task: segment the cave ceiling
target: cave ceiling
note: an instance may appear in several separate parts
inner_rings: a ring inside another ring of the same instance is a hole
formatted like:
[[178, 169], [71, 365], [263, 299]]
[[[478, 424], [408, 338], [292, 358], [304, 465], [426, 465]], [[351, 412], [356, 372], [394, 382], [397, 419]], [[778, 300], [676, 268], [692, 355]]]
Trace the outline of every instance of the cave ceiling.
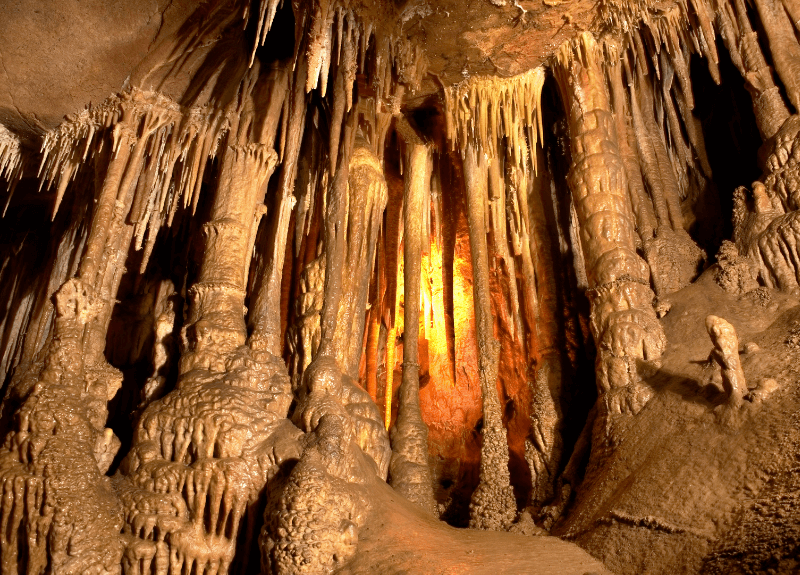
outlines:
[[[40, 134], [57, 126], [65, 116], [92, 103], [98, 103], [128, 83], [159, 44], [173, 42], [181, 33], [181, 25], [202, 3], [187, 1], [122, 2], [50, 1], [38, 3], [33, 10], [26, 0], [9, 0], [4, 7], [4, 17], [0, 25], [3, 82], [0, 86], [0, 113], [3, 123], [25, 133]], [[514, 76], [542, 64], [563, 41], [578, 31], [596, 28], [601, 24], [594, 3], [586, 0], [502, 2], [490, 3], [484, 0], [426, 2], [422, 0], [388, 3], [388, 12], [411, 42], [423, 47], [428, 60], [428, 74], [407, 104], [418, 105], [445, 85], [457, 83], [472, 75]]]

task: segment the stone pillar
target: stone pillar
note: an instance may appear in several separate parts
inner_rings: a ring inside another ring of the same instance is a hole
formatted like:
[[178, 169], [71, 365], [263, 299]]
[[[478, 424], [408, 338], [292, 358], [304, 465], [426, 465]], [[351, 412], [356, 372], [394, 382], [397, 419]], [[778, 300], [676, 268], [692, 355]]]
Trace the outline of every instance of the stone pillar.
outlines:
[[627, 191], [627, 179], [617, 140], [613, 115], [595, 40], [590, 33], [584, 33], [575, 39], [564, 44], [558, 53], [554, 71], [565, 105], [569, 127], [572, 162], [568, 182], [576, 210], [589, 287], [588, 295], [591, 302], [591, 327], [598, 349], [596, 372], [600, 394], [615, 390], [606, 400], [611, 412], [637, 412], [649, 398], [649, 388], [638, 385], [637, 360], [657, 360], [662, 353], [666, 342], [663, 331], [652, 308], [653, 293], [649, 285], [649, 271], [646, 263], [635, 251], [635, 221]]

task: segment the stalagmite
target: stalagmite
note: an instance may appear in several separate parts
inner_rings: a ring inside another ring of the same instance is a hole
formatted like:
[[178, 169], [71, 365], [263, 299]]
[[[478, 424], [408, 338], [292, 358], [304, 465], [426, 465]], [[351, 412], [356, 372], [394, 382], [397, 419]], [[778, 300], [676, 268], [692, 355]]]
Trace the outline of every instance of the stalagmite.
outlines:
[[[477, 77], [445, 90], [447, 132], [453, 149], [459, 149], [463, 158], [467, 191], [471, 249], [473, 261], [475, 308], [483, 405], [483, 440], [479, 484], [471, 502], [471, 525], [497, 530], [508, 527], [516, 513], [516, 506], [508, 481], [508, 447], [497, 395], [498, 342], [495, 338], [488, 282], [488, 271], [479, 266], [488, 265], [487, 224], [492, 226], [495, 251], [506, 265], [515, 334], [520, 331], [519, 304], [514, 256], [520, 255], [523, 280], [524, 315], [527, 332], [521, 339], [532, 363], [540, 361], [538, 328], [539, 316], [528, 201], [528, 182], [537, 168], [537, 147], [543, 135], [540, 100], [545, 77], [544, 69], [540, 67], [508, 79]], [[552, 404], [537, 401], [532, 407], [535, 426], [540, 421], [558, 421]], [[539, 442], [548, 459], [552, 457], [551, 447]], [[511, 222], [511, 238], [506, 232]], [[546, 385], [537, 379], [536, 386]], [[542, 387], [539, 393], [550, 393]]]
[[[120, 265], [133, 236], [133, 225], [126, 222], [138, 194], [151, 192], [143, 188], [154, 180], [145, 176], [145, 154], [152, 137], [169, 129], [178, 119], [177, 106], [166, 98], [134, 90], [72, 119], [68, 119], [44, 144], [45, 151], [40, 170], [44, 181], [58, 180], [55, 211], [59, 207], [69, 181], [76, 174], [78, 153], [84, 158], [92, 151], [95, 135], [104, 143], [105, 135], [97, 134], [118, 120], [108, 135], [110, 150], [98, 157], [109, 162], [92, 216], [85, 248], [76, 278], [65, 283], [58, 292], [55, 321], [50, 345], [40, 357], [31, 358], [11, 383], [19, 402], [33, 405], [33, 411], [57, 419], [74, 410], [92, 425], [85, 429], [58, 429], [59, 441], [70, 444], [68, 459], [54, 460], [54, 465], [75, 465], [75, 481], [86, 485], [86, 489], [98, 491], [100, 499], [110, 500], [108, 511], [100, 512], [101, 522], [117, 522], [120, 516], [118, 502], [109, 489], [108, 480], [90, 471], [96, 466], [104, 473], [111, 464], [120, 443], [111, 430], [103, 428], [107, 414], [105, 405], [114, 396], [122, 381], [122, 374], [107, 363], [103, 353], [111, 313], [124, 268]], [[84, 562], [86, 570], [97, 569], [97, 561], [116, 563], [122, 548], [120, 540], [112, 538], [103, 553], [74, 544], [74, 561]], [[62, 496], [55, 494], [52, 503], [57, 515], [69, 516], [75, 495], [66, 490]], [[69, 545], [70, 534], [48, 537], [54, 569], [67, 559], [52, 551], [57, 547]], [[7, 439], [7, 446], [12, 448], [20, 434], [29, 434], [23, 422], [14, 426]], [[77, 531], [92, 527], [78, 525], [89, 520], [79, 515], [70, 520], [58, 519]], [[66, 341], [70, 342], [72, 356], [64, 354]], [[40, 528], [29, 523], [22, 531]], [[50, 405], [40, 399], [49, 396]]]
[[405, 140], [406, 152], [404, 177], [405, 183], [403, 209], [404, 241], [404, 303], [403, 372], [396, 421], [391, 433], [392, 447], [393, 452], [390, 467], [391, 485], [405, 497], [431, 512], [435, 509], [430, 469], [428, 463], [428, 429], [420, 410], [419, 385], [419, 360], [420, 290], [423, 241], [423, 227], [428, 224], [423, 214], [425, 196], [430, 194], [431, 152], [429, 147], [420, 139], [411, 126], [401, 122], [399, 129]]
[[721, 367], [723, 388], [728, 396], [728, 403], [733, 407], [740, 407], [748, 390], [739, 357], [739, 341], [734, 327], [728, 321], [710, 314], [706, 319], [705, 325], [714, 347], [711, 355]]
[[[262, 535], [262, 568], [279, 573], [310, 573], [327, 572], [349, 560], [354, 553], [360, 527], [368, 506], [349, 485], [377, 475], [385, 480], [389, 462], [388, 440], [376, 407], [367, 393], [354, 382], [344, 366], [359, 365], [369, 274], [358, 278], [345, 277], [347, 260], [357, 259], [362, 262], [376, 247], [379, 217], [386, 202], [386, 188], [377, 158], [361, 143], [356, 145], [356, 107], [345, 115], [335, 171], [330, 188], [325, 219], [326, 286], [320, 324], [320, 345], [316, 356], [304, 373], [294, 420], [308, 435], [302, 459], [292, 472], [283, 495], [266, 512]], [[350, 356], [352, 330], [358, 334], [358, 359]], [[349, 304], [354, 306], [349, 316], [340, 312]], [[353, 208], [353, 219], [348, 217], [348, 204]], [[307, 534], [298, 537], [297, 529]]]
[[650, 397], [650, 389], [639, 384], [636, 360], [657, 360], [664, 350], [665, 342], [663, 331], [651, 306], [653, 296], [647, 281], [649, 275], [646, 263], [636, 254], [633, 215], [628, 198], [626, 176], [619, 153], [609, 99], [600, 66], [597, 46], [591, 33], [583, 33], [576, 41], [566, 43], [559, 49], [555, 73], [564, 101], [568, 103], [567, 113], [571, 143], [572, 159], [568, 181], [575, 202], [590, 289], [592, 332], [598, 347], [597, 368], [598, 385], [604, 401], [611, 412], [637, 413]]
[[120, 445], [112, 431], [105, 428], [107, 402], [115, 395], [122, 381], [122, 374], [102, 373], [83, 362], [83, 330], [102, 307], [81, 282], [74, 279], [65, 283], [56, 294], [56, 320], [55, 335], [42, 362], [27, 371], [15, 384], [23, 400], [0, 452], [0, 481], [3, 491], [0, 513], [3, 528], [0, 537], [0, 568], [4, 574], [78, 569], [82, 572], [118, 573], [123, 549], [121, 536], [122, 512], [106, 473]]
[[[204, 256], [196, 281], [189, 291], [189, 306], [177, 389], [149, 405], [142, 414], [134, 436], [132, 449], [122, 464], [117, 487], [125, 507], [130, 563], [123, 564], [128, 573], [138, 573], [139, 562], [152, 559], [154, 572], [196, 567], [202, 572], [206, 566], [220, 574], [231, 570], [241, 531], [247, 534], [260, 511], [259, 495], [284, 458], [300, 453], [296, 440], [300, 433], [285, 420], [291, 400], [291, 391], [283, 362], [266, 352], [254, 350], [245, 345], [247, 333], [244, 321], [246, 276], [255, 235], [256, 214], [277, 157], [268, 142], [274, 141], [285, 84], [280, 69], [260, 76], [256, 66], [241, 84], [237, 101], [230, 112], [231, 125], [222, 154], [219, 179], [208, 222], [203, 226]], [[250, 532], [239, 551], [242, 565], [247, 564], [252, 537]]]
[[[559, 315], [562, 311], [553, 305], [552, 298], [558, 297], [553, 290], [554, 278], [542, 272], [550, 269], [549, 250], [550, 244], [541, 193], [550, 194], [549, 182], [543, 171], [530, 185], [522, 178], [506, 178], [510, 193], [516, 194], [520, 201], [521, 242], [520, 249], [522, 254], [525, 306], [532, 337], [529, 348], [536, 352], [535, 372], [529, 383], [532, 395], [531, 406], [531, 433], [525, 444], [525, 458], [531, 473], [532, 486], [529, 503], [534, 513], [552, 498], [561, 460], [563, 444], [562, 439], [563, 412], [558, 398], [562, 393], [564, 382], [562, 366], [565, 358], [558, 338], [558, 324], [552, 315], [548, 318], [543, 310], [549, 308], [550, 314]], [[552, 301], [540, 301], [539, 291], [545, 298]], [[544, 155], [542, 150], [537, 150], [539, 154]]]
[[485, 215], [488, 196], [488, 170], [485, 156], [477, 151], [473, 144], [468, 144], [465, 151], [464, 172], [467, 200], [467, 211], [470, 229], [470, 246], [474, 278], [473, 290], [474, 294], [476, 330], [478, 347], [483, 418], [480, 470], [480, 479], [470, 504], [470, 527], [497, 530], [506, 529], [516, 517], [516, 505], [509, 479], [507, 433], [503, 425], [500, 405], [497, 393], [497, 374], [500, 346], [494, 334], [489, 285], [488, 256]]
[[597, 3], [412, 1], [279, 0], [90, 4], [69, 0], [32, 11], [30, 0], [17, 0], [0, 21], [0, 272], [0, 574], [189, 575], [411, 572], [607, 573], [580, 545], [620, 573], [789, 572], [796, 564], [796, 472], [800, 287], [800, 0], [601, 0]]

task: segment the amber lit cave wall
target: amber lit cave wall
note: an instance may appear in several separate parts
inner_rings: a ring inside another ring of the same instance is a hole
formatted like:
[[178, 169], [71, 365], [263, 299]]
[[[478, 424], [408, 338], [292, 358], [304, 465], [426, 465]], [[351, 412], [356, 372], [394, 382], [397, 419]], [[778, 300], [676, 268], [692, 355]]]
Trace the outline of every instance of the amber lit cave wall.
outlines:
[[[465, 211], [463, 181], [458, 154], [446, 151], [442, 110], [433, 101], [430, 108], [418, 109], [413, 116], [428, 138], [439, 142], [445, 153], [437, 154], [433, 163], [430, 244], [422, 258], [420, 333], [420, 403], [429, 431], [430, 462], [438, 483], [436, 494], [443, 511], [443, 518], [455, 525], [467, 526], [469, 498], [478, 482], [482, 418], [467, 217]], [[502, 346], [498, 375], [497, 389], [503, 409], [503, 424], [508, 430], [511, 476], [519, 506], [526, 507], [532, 494], [531, 472], [526, 457], [526, 441], [530, 450], [533, 392], [545, 379], [536, 380], [542, 354], [556, 355], [557, 359], [550, 367], [566, 384], [562, 390], [547, 391], [562, 419], [577, 422], [572, 427], [560, 424], [569, 449], [574, 441], [594, 397], [591, 343], [587, 325], [588, 301], [581, 299], [583, 318], [575, 301], [571, 246], [565, 245], [565, 253], [558, 251], [557, 237], [551, 231], [568, 222], [557, 224], [551, 182], [544, 173], [531, 191], [537, 252], [533, 255], [537, 272], [538, 330], [534, 335], [527, 321], [519, 271], [509, 269], [496, 247], [501, 239], [490, 233], [490, 272], [495, 334]], [[362, 364], [362, 378], [372, 377], [366, 363], [376, 356], [376, 401], [386, 413], [387, 338], [395, 337], [392, 396], [397, 400], [403, 360], [403, 246], [401, 240], [396, 261], [385, 264], [398, 270], [392, 288], [401, 295], [382, 312], [377, 298], [369, 311], [381, 319], [395, 312], [394, 333], [381, 321], [376, 340], [367, 339]], [[391, 210], [402, 202], [402, 181], [397, 156], [387, 155], [387, 172], [390, 194], [386, 218], [387, 233], [392, 233]], [[375, 295], [386, 280], [377, 278], [384, 272], [379, 268], [372, 282]], [[378, 253], [379, 267], [391, 257]], [[388, 253], [397, 242], [384, 244]], [[553, 496], [545, 491], [539, 501]]]

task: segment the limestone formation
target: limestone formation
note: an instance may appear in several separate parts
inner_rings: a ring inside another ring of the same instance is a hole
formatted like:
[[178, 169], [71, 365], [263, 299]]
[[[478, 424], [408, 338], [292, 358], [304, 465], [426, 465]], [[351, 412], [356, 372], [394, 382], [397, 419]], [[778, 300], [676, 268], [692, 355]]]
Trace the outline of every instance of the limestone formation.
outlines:
[[428, 218], [420, 217], [424, 212], [424, 204], [430, 193], [431, 160], [429, 147], [424, 144], [409, 125], [403, 128], [407, 149], [406, 174], [403, 207], [404, 251], [404, 338], [403, 376], [397, 418], [392, 433], [391, 485], [408, 499], [431, 511], [435, 509], [430, 471], [428, 464], [428, 430], [419, 408], [419, 305], [421, 297], [421, 269], [423, 230], [428, 224]]
[[485, 219], [487, 196], [488, 171], [486, 158], [478, 153], [473, 144], [468, 144], [464, 164], [470, 232], [470, 249], [475, 276], [474, 291], [476, 325], [483, 419], [480, 481], [470, 501], [470, 527], [498, 530], [509, 527], [515, 516], [515, 504], [509, 477], [507, 435], [502, 423], [500, 407], [496, 389], [500, 344], [494, 337], [489, 296], [488, 260]]
[[571, 102], [568, 114], [572, 153], [569, 181], [578, 216], [581, 241], [590, 286], [592, 331], [598, 346], [597, 367], [598, 386], [602, 393], [611, 393], [606, 400], [612, 412], [637, 412], [649, 398], [646, 387], [637, 386], [639, 379], [636, 360], [657, 360], [663, 351], [666, 340], [652, 308], [653, 294], [649, 286], [647, 265], [635, 252], [635, 229], [627, 189], [626, 175], [620, 155], [608, 95], [599, 63], [598, 47], [590, 34], [584, 33], [574, 43], [563, 45], [558, 55], [557, 76], [565, 101]]
[[721, 369], [723, 388], [728, 397], [728, 403], [734, 407], [740, 407], [747, 392], [747, 386], [739, 358], [739, 343], [735, 329], [732, 325], [723, 319], [710, 314], [706, 319], [706, 328], [714, 346], [712, 353], [713, 358], [719, 365]]
[[716, 282], [726, 291], [736, 294], [743, 294], [758, 288], [754, 263], [750, 259], [739, 254], [736, 244], [728, 240], [724, 240], [716, 257], [719, 267], [715, 277]]
[[153, 575], [439, 573], [790, 573], [797, 568], [800, 348], [800, 11], [797, 0], [424, 1], [420, 0], [240, 0], [113, 2], [11, 0], [0, 19], [0, 258], [0, 573]]
[[112, 489], [110, 478], [105, 476], [120, 445], [111, 429], [105, 428], [107, 402], [115, 395], [122, 381], [121, 375], [108, 366], [105, 371], [84, 363], [82, 345], [85, 328], [95, 317], [100, 306], [80, 280], [69, 280], [56, 294], [56, 329], [47, 356], [18, 383], [21, 403], [0, 453], [0, 475], [3, 484], [2, 519], [2, 569], [4, 573], [44, 571], [47, 567], [67, 573], [119, 573], [124, 546], [121, 534], [123, 511]]

